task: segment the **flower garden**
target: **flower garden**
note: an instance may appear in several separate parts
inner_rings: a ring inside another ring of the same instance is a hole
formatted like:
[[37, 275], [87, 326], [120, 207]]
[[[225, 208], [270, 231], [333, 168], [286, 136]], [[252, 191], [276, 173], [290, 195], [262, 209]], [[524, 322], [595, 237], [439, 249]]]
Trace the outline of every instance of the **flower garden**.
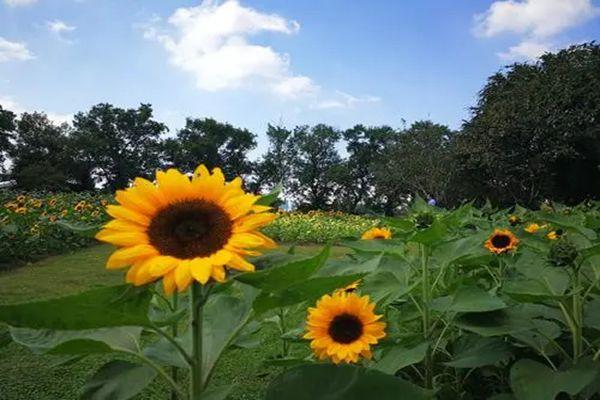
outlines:
[[[600, 206], [592, 202], [573, 207], [545, 203], [537, 212], [516, 206], [508, 211], [466, 204], [450, 211], [417, 200], [401, 216], [372, 218], [325, 212], [295, 213], [272, 212], [273, 194], [261, 197], [243, 191], [240, 179], [226, 182], [220, 170], [199, 167], [191, 180], [174, 169], [158, 173], [154, 182], [137, 178], [133, 186], [113, 196], [5, 194], [0, 213], [3, 256], [14, 265], [41, 255], [76, 250], [97, 240], [111, 244], [99, 260], [120, 283], [86, 287], [74, 293], [13, 302], [0, 299], [0, 321], [6, 325], [0, 344], [11, 350], [53, 359], [43, 374], [87, 364], [90, 371], [82, 382], [73, 382], [69, 392], [87, 399], [161, 398], [184, 399], [458, 399], [593, 399], [600, 395]], [[248, 371], [238, 362], [251, 353], [257, 360], [257, 368], [244, 380], [237, 371]], [[260, 382], [253, 393], [246, 391], [247, 380]], [[19, 273], [19, 267], [3, 274]]]

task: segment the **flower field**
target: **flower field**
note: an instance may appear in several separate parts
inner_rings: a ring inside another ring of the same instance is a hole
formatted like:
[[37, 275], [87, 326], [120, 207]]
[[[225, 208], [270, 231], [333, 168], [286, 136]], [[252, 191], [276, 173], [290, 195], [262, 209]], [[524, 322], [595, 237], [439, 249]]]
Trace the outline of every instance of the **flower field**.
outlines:
[[[372, 219], [325, 212], [279, 214], [276, 220], [267, 207], [227, 184], [222, 189], [223, 210], [240, 217], [229, 225], [208, 225], [215, 232], [210, 255], [187, 259], [189, 251], [205, 252], [188, 241], [208, 229], [189, 215], [208, 215], [213, 210], [201, 200], [169, 203], [163, 210], [132, 201], [137, 192], [115, 199], [122, 205], [107, 210], [115, 219], [96, 237], [120, 247], [108, 259], [108, 268], [127, 268], [127, 284], [103, 287], [47, 301], [0, 306], [0, 320], [8, 325], [12, 340], [37, 352], [65, 356], [70, 366], [94, 354], [104, 354], [103, 362], [80, 390], [86, 399], [128, 399], [140, 394], [147, 397], [146, 386], [159, 384], [178, 399], [246, 398], [228, 382], [211, 380], [219, 360], [231, 351], [259, 350], [268, 336], [270, 349], [280, 349], [261, 360], [266, 369], [274, 370], [258, 399], [369, 399], [376, 393], [377, 398], [443, 399], [548, 400], [557, 398], [594, 399], [600, 395], [600, 212], [596, 202], [570, 207], [545, 203], [537, 212], [516, 206], [510, 211], [468, 204], [448, 211], [417, 200], [403, 216]], [[107, 220], [105, 215], [90, 216], [101, 203], [101, 199], [72, 199], [50, 209], [49, 200], [31, 197], [7, 200], [31, 211], [23, 212], [10, 203], [10, 218], [48, 218], [63, 209], [81, 221], [94, 224]], [[271, 249], [260, 255], [252, 247], [273, 247], [268, 236], [279, 241], [334, 241], [346, 250], [331, 258], [328, 245], [309, 256]], [[190, 185], [174, 174], [162, 183], [174, 199]], [[209, 184], [212, 175], [206, 171], [201, 173], [198, 185]], [[146, 194], [164, 193], [149, 185]], [[231, 235], [230, 241], [217, 241], [220, 235]], [[84, 319], [78, 307], [86, 303]], [[146, 241], [145, 231], [152, 238], [152, 247]]]

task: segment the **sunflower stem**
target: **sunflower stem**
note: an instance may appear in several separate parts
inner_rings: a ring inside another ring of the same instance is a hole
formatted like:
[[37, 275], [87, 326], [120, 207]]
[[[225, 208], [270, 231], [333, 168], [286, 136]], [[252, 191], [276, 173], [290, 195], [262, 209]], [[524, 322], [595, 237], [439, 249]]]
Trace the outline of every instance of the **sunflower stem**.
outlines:
[[202, 352], [203, 324], [203, 308], [206, 298], [203, 292], [203, 287], [197, 282], [193, 282], [191, 286], [191, 294], [190, 298], [191, 314], [192, 346], [192, 354], [193, 364], [190, 368], [190, 400], [201, 400], [203, 396], [204, 387], [202, 366], [203, 364], [202, 360], [203, 356]]
[[[430, 284], [428, 258], [428, 250], [424, 244], [419, 244], [420, 250], [422, 281], [422, 307], [423, 311], [422, 316], [422, 324], [423, 336], [425, 340], [429, 340], [430, 320]], [[425, 382], [426, 388], [431, 389], [432, 387], [432, 357], [431, 350], [428, 348], [425, 359]]]
[[[178, 294], [176, 290], [172, 296], [172, 300], [171, 304], [172, 306], [172, 310], [177, 311], [178, 307]], [[174, 321], [171, 327], [171, 331], [173, 338], [176, 338], [178, 334], [178, 321]], [[171, 377], [176, 384], [178, 381], [178, 369], [174, 365], [171, 369]], [[175, 390], [171, 390], [171, 400], [178, 400], [178, 394]]]

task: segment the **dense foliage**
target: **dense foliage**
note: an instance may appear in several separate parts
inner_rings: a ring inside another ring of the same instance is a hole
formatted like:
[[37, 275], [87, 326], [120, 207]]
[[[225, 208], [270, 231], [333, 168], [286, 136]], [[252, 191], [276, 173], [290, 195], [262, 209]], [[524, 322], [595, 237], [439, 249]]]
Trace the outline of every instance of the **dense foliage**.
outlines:
[[[262, 345], [257, 338], [262, 329], [275, 325], [281, 333], [281, 355], [264, 363], [281, 368], [281, 374], [267, 388], [266, 399], [292, 399], [369, 398], [377, 389], [377, 399], [396, 399], [399, 392], [412, 399], [480, 399], [552, 400], [565, 394], [585, 400], [599, 395], [600, 373], [599, 274], [597, 263], [600, 253], [600, 213], [598, 203], [570, 207], [548, 204], [536, 212], [518, 207], [510, 213], [487, 206], [479, 209], [469, 204], [452, 211], [431, 207], [418, 199], [404, 217], [381, 220], [394, 231], [392, 240], [348, 240], [342, 244], [351, 252], [343, 259], [330, 259], [328, 248], [309, 258], [274, 252], [257, 260], [261, 271], [231, 275], [227, 284], [214, 284], [204, 308], [202, 329], [208, 343], [201, 368], [207, 383], [217, 362], [226, 348], [250, 348]], [[92, 354], [112, 354], [115, 358], [99, 368], [82, 389], [83, 397], [101, 399], [130, 399], [157, 378], [182, 398], [186, 397], [179, 384], [185, 384], [191, 346], [186, 303], [162, 297], [160, 287], [150, 284], [140, 288], [121, 286], [96, 288], [83, 293], [41, 302], [0, 306], [0, 320], [9, 325], [12, 339], [40, 353], [61, 355], [73, 364]], [[386, 337], [375, 346], [373, 357], [352, 365], [342, 365], [316, 360], [303, 336], [307, 328], [297, 320], [317, 299], [358, 280], [357, 292], [370, 297], [386, 325]], [[204, 395], [225, 398], [232, 386], [209, 386]], [[493, 239], [495, 230], [514, 236], [509, 250], [505, 241]], [[79, 307], [86, 304], [85, 314]]]
[[20, 117], [0, 107], [0, 166], [10, 168], [5, 177], [15, 181], [19, 189], [56, 190], [92, 190], [104, 186], [110, 188], [125, 187], [135, 176], [151, 176], [156, 168], [173, 166], [188, 172], [199, 161], [222, 167], [228, 177], [243, 175], [250, 190], [263, 191], [281, 183], [286, 197], [301, 209], [339, 210], [354, 213], [372, 212], [393, 215], [411, 196], [432, 197], [445, 206], [456, 206], [474, 198], [482, 204], [486, 199], [497, 205], [523, 204], [534, 208], [545, 198], [571, 204], [600, 197], [600, 145], [600, 45], [588, 43], [543, 56], [537, 63], [513, 64], [491, 76], [482, 90], [469, 118], [457, 132], [430, 121], [416, 121], [410, 127], [366, 126], [360, 125], [344, 130], [321, 124], [291, 128], [269, 125], [266, 134], [270, 146], [260, 159], [251, 161], [248, 154], [256, 148], [256, 134], [209, 118], [188, 118], [184, 127], [167, 138], [165, 125], [154, 119], [152, 107], [146, 103], [129, 110], [102, 103], [76, 115], [72, 124], [56, 125], [41, 113], [24, 113]]

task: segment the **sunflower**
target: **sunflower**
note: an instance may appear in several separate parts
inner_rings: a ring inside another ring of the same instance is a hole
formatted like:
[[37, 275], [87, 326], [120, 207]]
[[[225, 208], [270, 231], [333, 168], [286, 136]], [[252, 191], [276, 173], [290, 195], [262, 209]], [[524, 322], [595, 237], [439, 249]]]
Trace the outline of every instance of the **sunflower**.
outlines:
[[192, 179], [174, 169], [156, 172], [156, 184], [141, 178], [136, 178], [132, 187], [116, 192], [115, 199], [120, 205], [107, 205], [107, 213], [114, 218], [97, 234], [96, 239], [121, 247], [108, 258], [107, 269], [130, 267], [125, 280], [136, 285], [142, 285], [161, 278], [165, 292], [170, 295], [174, 290], [184, 291], [195, 280], [205, 285], [211, 278], [219, 282], [226, 281], [226, 268], [242, 271], [254, 271], [254, 265], [245, 260], [244, 256], [261, 254], [252, 249], [260, 247], [272, 248], [277, 246], [272, 240], [257, 230], [272, 221], [277, 215], [266, 212], [271, 208], [254, 204], [261, 197], [243, 192], [241, 177], [226, 183], [222, 170], [216, 167], [211, 173], [203, 164], [196, 169]]
[[359, 356], [369, 359], [373, 356], [369, 346], [376, 344], [380, 338], [385, 337], [385, 323], [377, 321], [383, 316], [374, 314], [375, 303], [371, 303], [368, 296], [359, 297], [356, 293], [337, 292], [332, 295], [324, 295], [317, 303], [316, 308], [309, 308], [309, 313], [307, 321], [307, 332], [304, 336], [305, 339], [312, 339], [311, 346], [316, 356], [320, 359], [330, 358], [336, 364], [343, 362], [349, 363], [358, 361]]
[[357, 291], [360, 284], [360, 280], [358, 280], [354, 282], [344, 287], [345, 288], [337, 289], [336, 291], [348, 293], [352, 293]]
[[550, 240], [556, 240], [560, 238], [563, 234], [563, 230], [562, 229], [558, 229], [556, 230], [551, 231], [545, 236]]
[[521, 220], [519, 216], [514, 215], [510, 215], [508, 219], [509, 222], [511, 226], [515, 226], [521, 223]]
[[392, 232], [387, 228], [383, 228], [373, 227], [362, 234], [361, 238], [362, 240], [385, 239], [391, 239], [392, 235]]
[[499, 254], [507, 252], [516, 249], [519, 243], [519, 239], [509, 230], [501, 229], [495, 229], [493, 233], [489, 237], [485, 243], [485, 247], [491, 252], [495, 254]]
[[539, 224], [535, 223], [530, 223], [525, 227], [525, 231], [529, 233], [533, 234], [540, 230], [542, 228]]

